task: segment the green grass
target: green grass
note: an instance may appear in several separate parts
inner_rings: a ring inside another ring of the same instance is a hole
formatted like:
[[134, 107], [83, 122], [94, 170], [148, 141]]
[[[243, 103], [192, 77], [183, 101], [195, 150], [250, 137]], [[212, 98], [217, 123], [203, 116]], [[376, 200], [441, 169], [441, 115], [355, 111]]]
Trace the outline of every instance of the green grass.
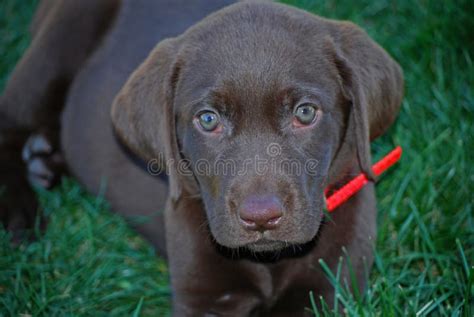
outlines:
[[0, 315], [15, 316], [21, 313], [36, 316], [66, 316], [70, 315], [93, 316], [119, 316], [130, 315], [141, 306], [142, 315], [163, 315], [168, 311], [170, 291], [167, 284], [167, 269], [164, 261], [157, 259], [152, 248], [128, 228], [122, 219], [105, 211], [109, 209], [103, 199], [87, 195], [77, 184], [70, 180], [65, 180], [59, 188], [52, 192], [40, 192], [42, 205], [50, 220], [48, 230], [40, 241], [14, 249], [9, 246], [7, 236], [3, 230], [0, 234]]
[[[372, 147], [375, 158], [386, 152], [396, 143], [404, 147], [403, 161], [377, 185], [379, 208], [376, 262], [370, 276], [369, 286], [365, 293], [355, 297], [348, 294], [344, 285], [336, 285], [337, 295], [347, 314], [353, 316], [474, 316], [474, 310], [474, 100], [474, 6], [468, 1], [353, 1], [321, 1], [287, 0], [287, 2], [331, 18], [351, 20], [360, 25], [398, 60], [405, 72], [406, 96], [399, 119], [393, 129]], [[166, 267], [154, 254], [150, 246], [129, 229], [121, 219], [111, 214], [102, 199], [89, 196], [73, 181], [67, 180], [56, 191], [39, 193], [43, 207], [50, 220], [47, 234], [37, 242], [15, 249], [8, 246], [6, 233], [0, 231], [0, 316], [16, 316], [23, 314], [38, 316], [88, 315], [93, 316], [131, 315], [154, 316], [164, 315], [169, 309], [170, 291], [168, 287]], [[0, 7], [0, 88], [28, 43], [27, 26], [36, 1], [30, 0], [2, 0]], [[330, 279], [337, 283], [337, 272], [331, 272], [322, 264]], [[341, 310], [334, 312], [319, 312], [314, 315], [342, 315]]]

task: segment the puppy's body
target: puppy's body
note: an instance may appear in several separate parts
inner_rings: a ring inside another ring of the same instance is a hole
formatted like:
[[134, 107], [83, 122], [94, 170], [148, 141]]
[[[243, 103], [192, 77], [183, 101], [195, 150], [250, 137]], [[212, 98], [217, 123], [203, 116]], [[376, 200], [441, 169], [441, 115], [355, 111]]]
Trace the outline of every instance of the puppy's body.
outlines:
[[[403, 94], [401, 73], [397, 65], [361, 31], [351, 25], [324, 20], [284, 6], [263, 2], [238, 4], [208, 18], [175, 39], [165, 41], [153, 50], [156, 44], [166, 38], [176, 36], [211, 12], [231, 2], [218, 0], [184, 1], [110, 0], [106, 7], [93, 2], [77, 15], [97, 12], [97, 32], [80, 40], [92, 47], [84, 57], [77, 58], [72, 84], [68, 90], [61, 118], [61, 147], [70, 170], [93, 194], [104, 193], [114, 210], [129, 219], [154, 245], [161, 254], [169, 258], [175, 316], [217, 315], [222, 316], [305, 316], [305, 307], [309, 307], [309, 290], [332, 304], [334, 290], [317, 263], [322, 258], [333, 271], [337, 270], [343, 247], [347, 250], [360, 290], [365, 286], [365, 269], [371, 266], [376, 214], [374, 187], [370, 184], [321, 223], [322, 188], [343, 183], [347, 176], [366, 171], [369, 163], [368, 142], [383, 133], [394, 120]], [[170, 189], [166, 177], [153, 177], [118, 143], [113, 131], [110, 110], [115, 97], [113, 116], [116, 132], [125, 144], [146, 160], [163, 154], [166, 159], [215, 160], [214, 149], [222, 157], [229, 155], [239, 163], [274, 141], [283, 145], [283, 155], [298, 157], [298, 152], [313, 153], [320, 163], [317, 177], [286, 175], [255, 175], [251, 173], [243, 177], [182, 176], [169, 167]], [[279, 245], [289, 243], [289, 249], [259, 243], [255, 233], [243, 230], [236, 221], [234, 201], [245, 200], [249, 192], [261, 195], [277, 192], [286, 202], [281, 226], [265, 235]], [[55, 126], [55, 122], [36, 120], [35, 112], [47, 118], [52, 111], [41, 100], [26, 100], [17, 112], [12, 105], [24, 82], [34, 83], [40, 75], [32, 73], [31, 67], [22, 66], [16, 70], [0, 104], [0, 129], [18, 135], [20, 131]], [[303, 86], [323, 93], [321, 128], [312, 133], [302, 132], [295, 138], [278, 127], [287, 114], [273, 115], [281, 110], [274, 97]], [[213, 142], [208, 135], [200, 134], [190, 125], [189, 104], [204, 93], [212, 106], [211, 94], [218, 94], [221, 103], [234, 104], [232, 128], [219, 144], [206, 149]], [[46, 31], [59, 25], [46, 16], [43, 9], [53, 2], [44, 1], [33, 24], [40, 30], [21, 65], [49, 60], [39, 53], [48, 48]], [[349, 269], [343, 264], [340, 280], [349, 280]], [[71, 68], [69, 64], [50, 71], [60, 74]], [[298, 140], [303, 140], [308, 148], [293, 149]], [[253, 255], [259, 247], [272, 252]], [[46, 87], [37, 93], [41, 96], [48, 95]], [[16, 167], [15, 172], [24, 175], [23, 167]], [[16, 159], [17, 148], [8, 148]], [[25, 121], [19, 112], [28, 113]]]

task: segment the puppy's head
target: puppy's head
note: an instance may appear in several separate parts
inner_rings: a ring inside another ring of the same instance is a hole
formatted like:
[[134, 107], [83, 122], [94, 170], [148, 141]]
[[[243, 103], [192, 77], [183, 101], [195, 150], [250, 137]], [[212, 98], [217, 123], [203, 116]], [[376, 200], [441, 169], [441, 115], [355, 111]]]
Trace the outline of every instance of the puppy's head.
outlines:
[[354, 25], [327, 20], [283, 5], [257, 2], [236, 4], [210, 16], [178, 38], [162, 41], [134, 73], [116, 98], [112, 111], [113, 122], [119, 136], [133, 150], [146, 159], [162, 157], [170, 176], [170, 194], [172, 199], [178, 199], [184, 195], [198, 195], [202, 200], [213, 238], [220, 244], [230, 248], [247, 247], [254, 251], [277, 250], [289, 245], [308, 242], [316, 235], [322, 216], [324, 188], [355, 167], [371, 175], [369, 147], [370, 139], [380, 135], [394, 120], [402, 97], [402, 76], [398, 65], [362, 31]]

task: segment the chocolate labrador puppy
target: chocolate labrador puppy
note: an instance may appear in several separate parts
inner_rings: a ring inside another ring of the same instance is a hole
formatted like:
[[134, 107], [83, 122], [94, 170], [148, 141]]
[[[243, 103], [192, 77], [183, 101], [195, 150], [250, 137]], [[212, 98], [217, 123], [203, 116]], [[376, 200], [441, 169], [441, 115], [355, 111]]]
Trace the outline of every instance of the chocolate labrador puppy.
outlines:
[[[41, 3], [35, 18], [32, 44], [14, 72], [0, 101], [1, 181], [5, 187], [0, 213], [7, 228], [18, 233], [32, 223], [36, 202], [26, 179], [46, 187], [52, 185], [64, 160], [69, 171], [95, 194], [106, 181], [106, 196], [115, 211], [132, 220], [146, 214], [148, 221], [133, 225], [155, 245], [159, 253], [168, 258], [173, 292], [173, 312], [177, 316], [296, 316], [308, 314], [310, 290], [332, 304], [335, 291], [317, 263], [321, 258], [335, 272], [344, 248], [360, 289], [364, 287], [366, 269], [371, 266], [376, 214], [374, 188], [371, 183], [328, 217], [323, 213], [325, 188], [336, 188], [361, 171], [373, 179], [369, 142], [384, 133], [397, 116], [403, 93], [403, 78], [399, 65], [363, 31], [352, 23], [328, 20], [288, 6], [265, 1], [248, 1], [237, 3], [204, 17], [227, 3], [221, 0], [179, 1], [115, 0], [70, 2], [46, 1]], [[347, 262], [340, 270], [340, 281], [351, 279]]]

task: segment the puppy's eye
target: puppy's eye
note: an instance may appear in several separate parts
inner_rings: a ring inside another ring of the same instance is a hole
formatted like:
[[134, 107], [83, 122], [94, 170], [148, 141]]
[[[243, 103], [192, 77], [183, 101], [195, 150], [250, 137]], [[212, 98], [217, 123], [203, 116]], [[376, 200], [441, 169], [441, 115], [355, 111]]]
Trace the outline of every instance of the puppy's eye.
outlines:
[[210, 111], [208, 111], [201, 113], [198, 117], [199, 123], [202, 128], [206, 131], [211, 132], [217, 129], [219, 125], [219, 119], [218, 115], [214, 112]]
[[316, 106], [316, 105], [311, 104], [307, 103], [299, 106], [295, 109], [294, 113], [295, 119], [294, 123], [297, 125], [309, 125], [314, 122], [317, 113]]

